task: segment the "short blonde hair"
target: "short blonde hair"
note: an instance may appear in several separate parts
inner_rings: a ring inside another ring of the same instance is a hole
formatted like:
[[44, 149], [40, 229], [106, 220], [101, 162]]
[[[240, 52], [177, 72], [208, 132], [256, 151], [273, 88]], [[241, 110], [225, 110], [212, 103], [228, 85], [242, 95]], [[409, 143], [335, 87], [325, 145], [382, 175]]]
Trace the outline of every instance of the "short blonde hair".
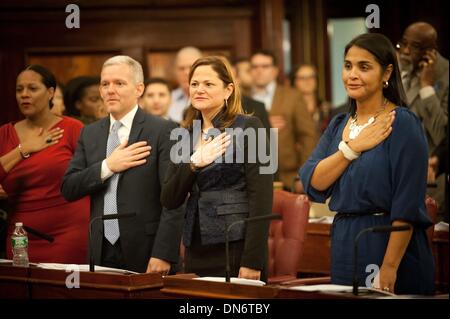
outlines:
[[134, 59], [128, 56], [123, 55], [119, 55], [110, 58], [104, 62], [103, 67], [102, 65], [102, 70], [106, 67], [108, 66], [117, 65], [123, 64], [128, 65], [134, 76], [135, 83], [143, 83], [144, 81], [143, 69], [140, 63]]

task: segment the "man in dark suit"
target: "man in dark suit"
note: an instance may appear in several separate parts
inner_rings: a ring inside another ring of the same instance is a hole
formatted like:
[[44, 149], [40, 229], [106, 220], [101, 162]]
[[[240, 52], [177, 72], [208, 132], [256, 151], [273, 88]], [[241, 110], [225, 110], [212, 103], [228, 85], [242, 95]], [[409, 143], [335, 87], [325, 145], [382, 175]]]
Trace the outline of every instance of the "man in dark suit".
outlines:
[[92, 252], [96, 264], [142, 272], [159, 272], [166, 275], [170, 270], [172, 263], [177, 263], [183, 217], [182, 211], [167, 211], [160, 205], [160, 191], [169, 160], [170, 149], [173, 143], [169, 139], [170, 130], [175, 126], [168, 121], [147, 114], [139, 108], [137, 102], [144, 90], [142, 66], [138, 62], [127, 56], [115, 56], [104, 63], [101, 74], [100, 92], [109, 116], [84, 128], [81, 133], [75, 154], [65, 174], [61, 190], [64, 197], [68, 200], [75, 200], [89, 194], [91, 198], [91, 218], [109, 214], [135, 213], [135, 217], [94, 222], [92, 234]]

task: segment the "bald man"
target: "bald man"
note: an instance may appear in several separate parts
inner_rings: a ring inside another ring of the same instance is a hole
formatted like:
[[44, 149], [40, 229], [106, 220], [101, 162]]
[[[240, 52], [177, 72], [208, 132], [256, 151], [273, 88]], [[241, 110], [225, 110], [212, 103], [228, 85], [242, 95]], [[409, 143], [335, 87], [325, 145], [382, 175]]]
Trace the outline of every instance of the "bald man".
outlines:
[[410, 108], [421, 120], [426, 134], [429, 150], [429, 158], [428, 183], [437, 185], [427, 189], [427, 194], [434, 198], [438, 203], [439, 213], [444, 215], [444, 219], [448, 218], [448, 202], [446, 205], [448, 187], [445, 177], [447, 169], [437, 169], [444, 167], [443, 163], [447, 163], [448, 145], [448, 101], [449, 79], [449, 61], [442, 57], [437, 50], [437, 33], [433, 26], [424, 22], [416, 22], [407, 27], [400, 42], [397, 46], [403, 82]]
[[448, 112], [449, 64], [448, 60], [442, 57], [437, 50], [437, 33], [433, 26], [424, 22], [416, 22], [407, 27], [403, 35], [402, 40], [398, 43], [400, 67], [402, 71], [402, 77], [407, 97], [407, 101], [411, 110], [421, 119], [426, 133], [429, 147], [429, 154], [432, 155], [445, 138], [448, 119]]
[[172, 91], [172, 102], [169, 108], [168, 115], [170, 119], [178, 123], [182, 122], [184, 111], [188, 107], [190, 102], [189, 97], [189, 72], [191, 67], [197, 59], [201, 58], [202, 54], [200, 50], [194, 47], [184, 47], [178, 51], [175, 61], [175, 77], [179, 86], [178, 88]]

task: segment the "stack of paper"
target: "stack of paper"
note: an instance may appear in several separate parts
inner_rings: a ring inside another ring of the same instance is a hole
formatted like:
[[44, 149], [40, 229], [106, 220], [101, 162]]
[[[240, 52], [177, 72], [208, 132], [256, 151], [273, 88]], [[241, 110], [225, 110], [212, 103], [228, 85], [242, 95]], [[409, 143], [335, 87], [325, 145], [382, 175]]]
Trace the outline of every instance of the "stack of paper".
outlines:
[[[327, 284], [320, 284], [318, 285], [306, 285], [289, 287], [288, 289], [309, 292], [331, 292], [335, 293], [342, 292], [350, 293], [354, 290], [352, 286], [343, 285]], [[386, 295], [390, 295], [394, 296], [395, 294], [373, 288], [362, 287], [358, 287], [358, 291], [363, 292], [372, 291], [370, 292], [375, 292]]]
[[[259, 280], [255, 280], [240, 278], [233, 277], [229, 279], [231, 283], [247, 285], [260, 286], [264, 286], [265, 282]], [[225, 277], [199, 277], [193, 279], [200, 280], [208, 281], [221, 282], [226, 282]]]
[[436, 224], [435, 223], [434, 230], [434, 231], [438, 231], [449, 232], [449, 224], [444, 222], [440, 222]]
[[[84, 272], [88, 272], [89, 270], [89, 265], [85, 264], [72, 264], [50, 263], [38, 263], [37, 267], [45, 269], [52, 269], [57, 270], [72, 271], [76, 270]], [[105, 267], [95, 265], [95, 272], [109, 272], [125, 274], [139, 274], [136, 272], [130, 271], [128, 270], [115, 268]]]

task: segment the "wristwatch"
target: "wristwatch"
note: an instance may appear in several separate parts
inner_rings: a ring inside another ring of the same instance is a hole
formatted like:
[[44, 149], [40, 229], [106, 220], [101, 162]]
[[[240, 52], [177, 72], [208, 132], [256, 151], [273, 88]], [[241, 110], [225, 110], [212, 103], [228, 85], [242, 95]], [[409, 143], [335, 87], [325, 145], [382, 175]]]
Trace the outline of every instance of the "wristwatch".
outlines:
[[21, 143], [20, 145], [19, 143], [18, 147], [20, 154], [23, 159], [25, 159], [29, 158], [31, 154], [23, 151]]

